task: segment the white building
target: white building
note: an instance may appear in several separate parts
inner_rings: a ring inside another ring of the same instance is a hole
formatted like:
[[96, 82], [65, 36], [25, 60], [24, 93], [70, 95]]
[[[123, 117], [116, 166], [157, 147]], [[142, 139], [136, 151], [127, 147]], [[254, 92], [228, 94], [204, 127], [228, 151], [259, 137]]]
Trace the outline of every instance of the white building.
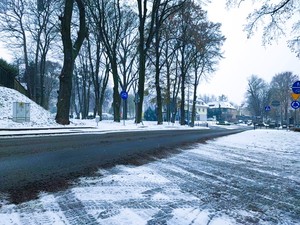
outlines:
[[[195, 121], [206, 121], [207, 119], [207, 113], [208, 105], [202, 100], [197, 98], [195, 106], [196, 114]], [[190, 101], [186, 101], [185, 109], [188, 114], [189, 114], [189, 118], [191, 118], [193, 102], [192, 100], [188, 100]]]

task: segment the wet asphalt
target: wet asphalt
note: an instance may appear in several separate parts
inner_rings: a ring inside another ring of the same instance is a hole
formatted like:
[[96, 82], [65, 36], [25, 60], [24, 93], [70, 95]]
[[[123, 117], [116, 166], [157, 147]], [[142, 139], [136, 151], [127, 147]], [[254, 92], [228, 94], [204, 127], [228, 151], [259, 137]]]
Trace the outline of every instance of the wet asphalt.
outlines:
[[221, 136], [228, 135], [244, 131], [244, 128], [238, 129], [222, 129], [202, 129], [146, 131], [106, 133], [87, 133], [63, 135], [41, 136], [12, 137], [0, 139], [0, 192], [9, 194], [13, 202], [24, 201], [35, 197], [35, 194], [41, 191], [56, 191], [67, 186], [75, 179], [81, 176], [86, 176], [95, 172], [100, 168], [104, 168], [111, 167], [118, 164], [133, 164], [138, 161], [146, 161], [152, 155], [164, 155], [176, 153], [174, 149], [178, 147], [204, 141]]

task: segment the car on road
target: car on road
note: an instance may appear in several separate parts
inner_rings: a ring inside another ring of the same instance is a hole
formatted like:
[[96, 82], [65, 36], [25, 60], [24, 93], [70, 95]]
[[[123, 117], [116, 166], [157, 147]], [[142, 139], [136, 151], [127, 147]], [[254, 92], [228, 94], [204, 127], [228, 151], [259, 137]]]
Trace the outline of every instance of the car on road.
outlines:
[[265, 127], [263, 128], [267, 128], [270, 126], [268, 124], [263, 122], [258, 122], [260, 123], [255, 123], [255, 126], [260, 128]]
[[217, 125], [229, 125], [231, 124], [227, 121], [219, 121], [218, 120]]

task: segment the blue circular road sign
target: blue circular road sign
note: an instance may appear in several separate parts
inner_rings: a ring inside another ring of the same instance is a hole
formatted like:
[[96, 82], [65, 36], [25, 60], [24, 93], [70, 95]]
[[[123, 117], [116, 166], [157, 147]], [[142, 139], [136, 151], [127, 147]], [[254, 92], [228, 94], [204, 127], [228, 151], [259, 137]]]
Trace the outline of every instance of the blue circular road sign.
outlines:
[[292, 91], [296, 94], [300, 94], [300, 81], [296, 81], [292, 86]]
[[294, 109], [298, 109], [300, 106], [300, 102], [298, 101], [292, 101], [291, 103], [291, 107]]
[[122, 90], [120, 94], [121, 98], [124, 100], [126, 100], [128, 97], [128, 93], [124, 90]]

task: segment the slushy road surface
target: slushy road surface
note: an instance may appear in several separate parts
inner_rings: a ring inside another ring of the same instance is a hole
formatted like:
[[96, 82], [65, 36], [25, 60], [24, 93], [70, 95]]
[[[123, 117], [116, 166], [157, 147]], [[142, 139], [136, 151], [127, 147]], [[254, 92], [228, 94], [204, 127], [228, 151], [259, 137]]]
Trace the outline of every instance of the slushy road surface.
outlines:
[[8, 193], [21, 197], [30, 198], [30, 192], [55, 189], [60, 186], [64, 186], [69, 181], [80, 176], [87, 175], [95, 171], [100, 167], [107, 167], [121, 163], [133, 163], [137, 157], [146, 159], [148, 154], [158, 154], [162, 152], [172, 151], [177, 146], [199, 142], [216, 137], [242, 132], [244, 128], [238, 129], [217, 129], [199, 129], [177, 130], [146, 131], [105, 133], [93, 134], [85, 133], [73, 135], [64, 135], [4, 138], [0, 138], [0, 192]]

